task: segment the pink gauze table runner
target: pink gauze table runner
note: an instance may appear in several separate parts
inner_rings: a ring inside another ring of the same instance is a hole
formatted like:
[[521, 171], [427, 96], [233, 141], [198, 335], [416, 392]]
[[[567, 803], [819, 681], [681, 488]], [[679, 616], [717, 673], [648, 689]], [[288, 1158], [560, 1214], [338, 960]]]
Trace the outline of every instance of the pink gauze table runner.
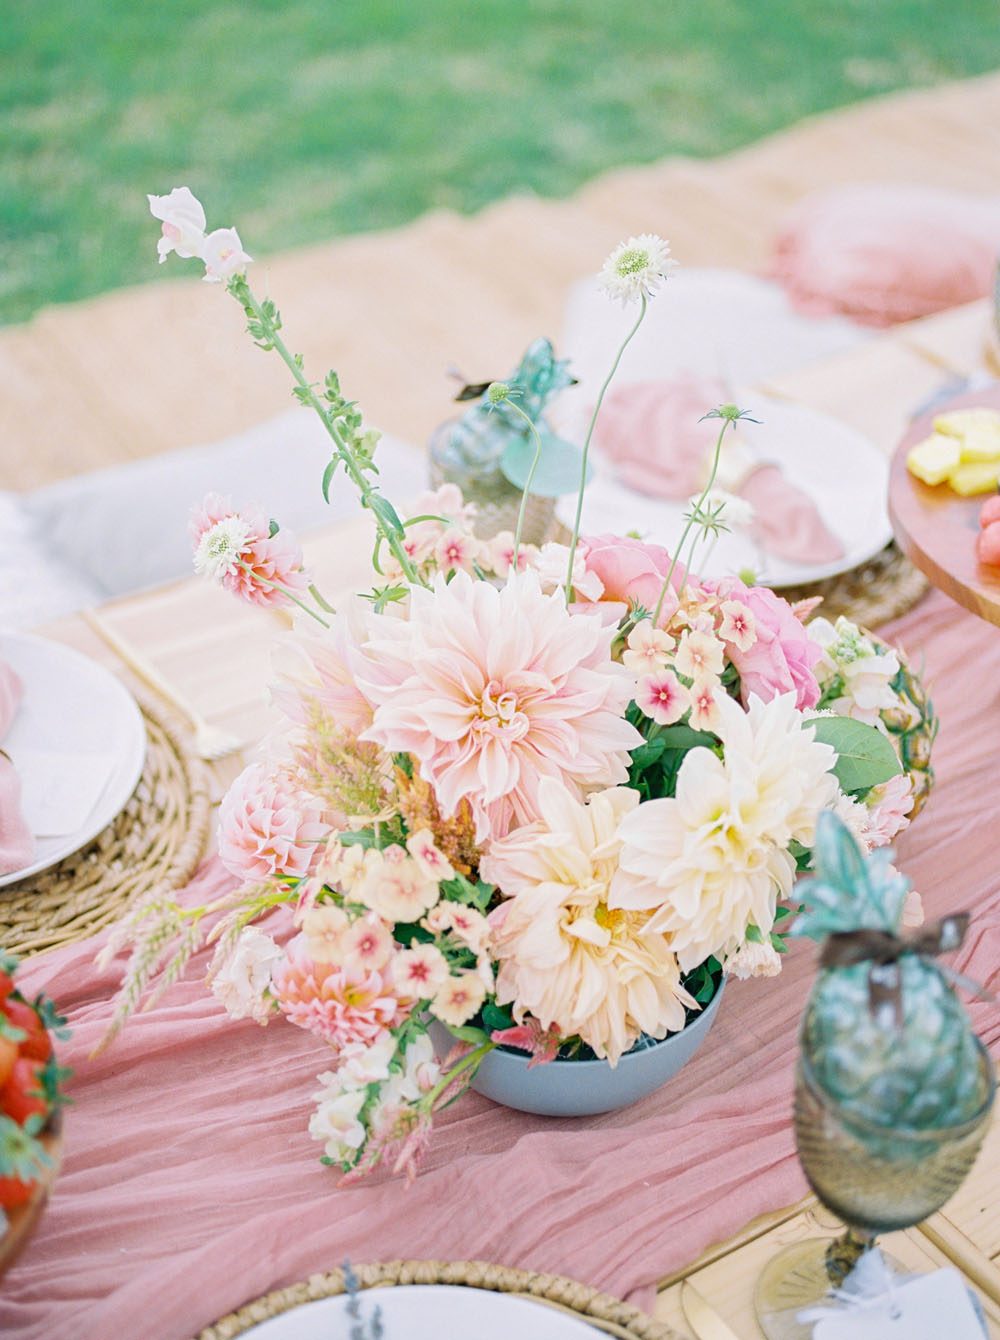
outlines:
[[[201, 986], [197, 967], [152, 1010], [135, 1018], [108, 1052], [87, 1059], [105, 1026], [121, 966], [100, 974], [92, 963], [99, 939], [44, 956], [26, 967], [24, 987], [49, 991], [70, 1016], [75, 1035], [59, 1055], [76, 1070], [65, 1124], [65, 1165], [35, 1237], [0, 1286], [0, 1334], [20, 1340], [185, 1337], [255, 1296], [340, 1264], [411, 1258], [476, 1259], [566, 1275], [648, 1306], [656, 1280], [760, 1213], [792, 1202], [806, 1192], [790, 1133], [790, 1099], [797, 1021], [813, 975], [814, 946], [796, 944], [779, 979], [729, 984], [715, 1027], [694, 1061], [663, 1090], [622, 1113], [573, 1121], [516, 1114], [470, 1093], [443, 1114], [422, 1172], [410, 1190], [386, 1176], [343, 1190], [317, 1160], [321, 1150], [306, 1133], [315, 1076], [329, 1063], [321, 1043], [279, 1020], [266, 1028], [227, 1019]], [[935, 755], [938, 785], [926, 810], [899, 844], [899, 862], [924, 895], [927, 916], [970, 907], [976, 920], [955, 965], [995, 990], [1000, 986], [1000, 883], [996, 855], [996, 742], [1000, 725], [1000, 632], [934, 594], [887, 632], [925, 667], [942, 723]], [[978, 1029], [994, 1053], [1000, 1045], [1000, 1009], [977, 1002], [970, 1007]], [[227, 877], [210, 864], [197, 879], [203, 899], [224, 886]]]

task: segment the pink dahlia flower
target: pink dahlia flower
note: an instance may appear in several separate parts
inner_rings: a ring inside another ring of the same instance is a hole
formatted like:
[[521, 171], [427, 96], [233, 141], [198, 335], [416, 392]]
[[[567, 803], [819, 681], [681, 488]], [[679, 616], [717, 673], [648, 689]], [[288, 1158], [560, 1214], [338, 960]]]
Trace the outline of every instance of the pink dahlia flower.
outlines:
[[354, 1045], [368, 1046], [381, 1040], [387, 1031], [402, 1022], [409, 1011], [394, 992], [390, 967], [380, 969], [368, 968], [349, 961], [341, 966], [310, 960], [305, 935], [299, 935], [288, 943], [285, 961], [272, 969], [272, 990], [282, 1011], [291, 1022], [325, 1039], [339, 1052]]
[[193, 543], [195, 569], [217, 581], [229, 591], [250, 603], [265, 606], [278, 606], [292, 603], [286, 591], [298, 592], [307, 589], [309, 580], [303, 568], [303, 554], [291, 532], [279, 530], [272, 536], [269, 518], [259, 505], [251, 504], [237, 509], [229, 498], [210, 493], [192, 513], [189, 528]]
[[360, 600], [348, 602], [346, 609], [332, 618], [329, 629], [313, 635], [296, 634], [283, 642], [274, 663], [280, 679], [271, 688], [272, 699], [291, 721], [299, 725], [308, 725], [315, 705], [348, 735], [356, 735], [372, 722], [372, 707], [356, 686], [355, 675], [359, 653], [358, 645], [365, 635], [365, 618], [367, 611]]
[[635, 690], [635, 676], [611, 659], [612, 631], [594, 617], [569, 615], [561, 593], [545, 596], [534, 571], [512, 575], [502, 589], [459, 572], [449, 584], [439, 577], [432, 589], [413, 589], [409, 621], [377, 615], [366, 648], [368, 678], [358, 682], [375, 707], [373, 725], [361, 736], [392, 752], [407, 752], [418, 761], [421, 776], [433, 786], [443, 815], [451, 816], [466, 799], [475, 817], [477, 842], [504, 835], [513, 824], [527, 822], [536, 815], [539, 781], [549, 775], [578, 795], [585, 789], [625, 782], [629, 753], [643, 738], [622, 716]]
[[[816, 706], [821, 691], [813, 667], [822, 656], [822, 649], [809, 636], [787, 601], [766, 587], [748, 587], [734, 577], [722, 581], [705, 583], [706, 589], [714, 591], [726, 602], [737, 601], [752, 614], [754, 640], [747, 645], [745, 626], [738, 639], [726, 641], [726, 652], [741, 677], [741, 699], [745, 708], [752, 693], [765, 702], [790, 691], [795, 691], [797, 709], [802, 710]], [[719, 635], [724, 636], [725, 622]]]
[[300, 878], [308, 874], [317, 859], [329, 831], [318, 808], [278, 775], [273, 777], [265, 766], [258, 763], [247, 767], [234, 781], [220, 806], [217, 836], [219, 854], [225, 868], [238, 878], [247, 881], [261, 881], [273, 876]]

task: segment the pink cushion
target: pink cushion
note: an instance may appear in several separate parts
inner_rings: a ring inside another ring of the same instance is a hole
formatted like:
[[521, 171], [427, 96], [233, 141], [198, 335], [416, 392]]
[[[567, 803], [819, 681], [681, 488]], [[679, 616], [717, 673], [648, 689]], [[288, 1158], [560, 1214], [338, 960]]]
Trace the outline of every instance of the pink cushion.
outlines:
[[987, 296], [1000, 250], [1000, 196], [982, 196], [902, 184], [861, 183], [835, 188], [805, 197], [791, 212], [776, 237], [770, 273], [784, 285], [795, 308], [813, 315], [843, 313], [867, 325], [889, 326]]

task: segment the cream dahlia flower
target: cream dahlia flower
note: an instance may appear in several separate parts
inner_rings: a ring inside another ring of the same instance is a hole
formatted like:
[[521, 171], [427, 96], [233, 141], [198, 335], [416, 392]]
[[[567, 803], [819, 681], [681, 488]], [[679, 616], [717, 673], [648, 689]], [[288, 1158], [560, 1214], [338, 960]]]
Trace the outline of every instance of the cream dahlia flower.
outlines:
[[433, 786], [442, 815], [451, 817], [467, 799], [475, 821], [477, 842], [504, 835], [514, 823], [523, 824], [537, 817], [539, 784], [545, 776], [559, 780], [574, 793], [622, 782], [627, 778], [628, 751], [642, 743], [642, 736], [623, 717], [635, 690], [635, 676], [611, 659], [612, 629], [602, 627], [599, 618], [568, 613], [561, 593], [543, 594], [536, 573], [512, 574], [502, 589], [459, 572], [449, 584], [439, 577], [431, 589], [413, 588], [409, 620], [374, 615], [358, 685], [374, 706], [373, 722], [363, 736], [391, 752], [407, 752], [417, 761], [421, 777]]
[[804, 727], [792, 692], [765, 702], [752, 695], [746, 712], [729, 696], [719, 692], [717, 731], [725, 748], [722, 760], [709, 748], [698, 747], [687, 753], [678, 772], [675, 797], [647, 801], [623, 819], [619, 832], [623, 847], [608, 901], [611, 908], [649, 914], [648, 929], [665, 934], [685, 973], [713, 955], [721, 958], [736, 953], [745, 940], [747, 926], [754, 923], [765, 937], [773, 926], [777, 900], [790, 894], [795, 876], [795, 860], [787, 849], [792, 840], [811, 845], [818, 813], [834, 802], [839, 789], [830, 770], [837, 758], [834, 749], [814, 740], [814, 728]]
[[684, 1027], [685, 1009], [698, 1007], [681, 985], [679, 966], [663, 935], [650, 930], [648, 914], [608, 910], [607, 893], [618, 862], [620, 820], [638, 805], [638, 792], [620, 786], [592, 794], [584, 804], [556, 780], [544, 777], [538, 786], [538, 820], [493, 843], [480, 865], [483, 877], [498, 885], [507, 898], [491, 916], [493, 958], [498, 961], [497, 1000], [510, 1005], [519, 1024], [528, 1012], [545, 1029], [553, 1028], [564, 1036], [579, 1035], [597, 1054], [615, 1064], [643, 1032], [659, 1039]]

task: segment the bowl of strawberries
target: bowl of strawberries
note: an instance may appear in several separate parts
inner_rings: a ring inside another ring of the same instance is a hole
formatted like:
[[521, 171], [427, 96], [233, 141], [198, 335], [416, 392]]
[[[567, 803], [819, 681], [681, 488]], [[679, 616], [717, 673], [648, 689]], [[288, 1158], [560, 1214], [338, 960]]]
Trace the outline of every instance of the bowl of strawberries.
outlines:
[[64, 1019], [58, 1015], [51, 1000], [43, 994], [28, 1000], [15, 985], [18, 958], [0, 950], [0, 1273], [10, 1264], [32, 1232], [42, 1212], [59, 1167], [61, 1152], [61, 1112], [65, 1101], [62, 1088], [70, 1072], [56, 1061], [53, 1040], [68, 1036]]

